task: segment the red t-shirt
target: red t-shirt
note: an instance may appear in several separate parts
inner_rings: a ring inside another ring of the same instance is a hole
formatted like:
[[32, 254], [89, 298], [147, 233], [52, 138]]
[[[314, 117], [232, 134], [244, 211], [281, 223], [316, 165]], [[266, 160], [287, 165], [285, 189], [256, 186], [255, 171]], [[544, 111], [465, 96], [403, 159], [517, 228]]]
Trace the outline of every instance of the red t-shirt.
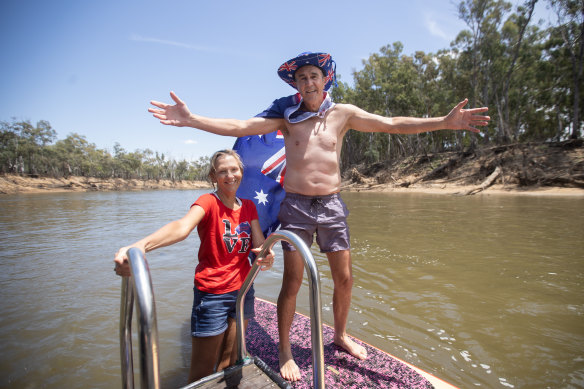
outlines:
[[204, 292], [218, 294], [239, 290], [243, 283], [251, 267], [248, 258], [249, 253], [252, 247], [251, 230], [251, 221], [258, 219], [257, 211], [254, 203], [250, 200], [243, 199], [239, 209], [233, 210], [226, 207], [216, 195], [210, 193], [200, 196], [193, 205], [200, 205], [206, 213], [197, 228], [201, 243], [198, 254], [199, 263], [196, 267], [194, 284], [197, 288]]

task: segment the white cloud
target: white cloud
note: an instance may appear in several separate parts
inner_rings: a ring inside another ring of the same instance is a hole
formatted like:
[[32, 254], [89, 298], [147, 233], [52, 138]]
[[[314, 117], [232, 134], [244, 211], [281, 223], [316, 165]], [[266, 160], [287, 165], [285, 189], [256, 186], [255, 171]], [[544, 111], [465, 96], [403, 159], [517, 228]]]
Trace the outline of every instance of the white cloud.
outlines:
[[429, 31], [431, 35], [438, 37], [446, 41], [450, 41], [451, 37], [444, 31], [439, 26], [437, 21], [433, 20], [430, 16], [426, 15], [425, 22], [426, 27], [428, 31]]
[[183, 143], [188, 145], [193, 144], [197, 144], [199, 143], [195, 140], [190, 139], [186, 140]]
[[159, 44], [184, 48], [191, 50], [201, 51], [208, 52], [218, 52], [221, 50], [204, 46], [194, 45], [189, 44], [175, 41], [161, 39], [148, 37], [144, 37], [140, 35], [136, 34], [132, 34], [129, 39], [133, 41], [144, 42], [155, 43]]

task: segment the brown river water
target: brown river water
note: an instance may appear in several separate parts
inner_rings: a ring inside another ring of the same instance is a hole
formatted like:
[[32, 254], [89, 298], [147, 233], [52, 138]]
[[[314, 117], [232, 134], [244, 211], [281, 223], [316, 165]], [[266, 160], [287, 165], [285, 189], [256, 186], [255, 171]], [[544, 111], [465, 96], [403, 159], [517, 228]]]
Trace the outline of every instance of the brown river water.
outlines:
[[[353, 298], [348, 327], [350, 334], [413, 364], [461, 388], [584, 388], [584, 197], [544, 197], [509, 195], [481, 195], [469, 197], [420, 194], [342, 193], [350, 213], [354, 279]], [[185, 213], [192, 202], [205, 191], [174, 191], [71, 193], [14, 195], [0, 196], [0, 388], [121, 388], [119, 342], [120, 279], [113, 274], [113, 254], [120, 246], [131, 243]], [[148, 254], [156, 301], [162, 383], [164, 388], [184, 385], [190, 358], [189, 320], [198, 237], [194, 234], [183, 242]], [[262, 272], [256, 280], [256, 295], [274, 302], [278, 295], [282, 271], [280, 249], [272, 271]], [[323, 321], [332, 324], [332, 283], [326, 257], [313, 248], [322, 283]], [[307, 280], [299, 295], [297, 311], [308, 313]], [[135, 349], [135, 370], [139, 366]]]

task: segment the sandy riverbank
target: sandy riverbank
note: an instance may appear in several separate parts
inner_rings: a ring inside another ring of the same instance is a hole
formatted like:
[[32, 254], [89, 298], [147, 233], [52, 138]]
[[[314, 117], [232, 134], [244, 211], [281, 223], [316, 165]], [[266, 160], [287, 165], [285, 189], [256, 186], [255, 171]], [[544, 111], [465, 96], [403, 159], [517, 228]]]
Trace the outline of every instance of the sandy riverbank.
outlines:
[[[395, 185], [388, 184], [376, 185], [358, 185], [347, 183], [342, 187], [342, 191], [372, 192], [417, 193], [455, 195], [463, 195], [477, 187], [469, 185], [459, 185], [447, 183], [434, 182], [425, 184], [411, 186], [406, 188]], [[519, 187], [515, 185], [506, 185], [496, 184], [471, 195], [514, 195], [537, 196], [573, 196], [584, 197], [584, 189], [560, 187], [540, 187], [536, 186], [528, 187]]]
[[[176, 189], [210, 189], [211, 185], [207, 182], [201, 181], [142, 180], [105, 179], [82, 177], [54, 178], [45, 178], [23, 177], [15, 175], [0, 176], [0, 194], [37, 193], [74, 192], [101, 191], [130, 191]], [[476, 187], [471, 185], [463, 185], [436, 180], [412, 185], [406, 188], [396, 184], [377, 184], [371, 178], [368, 182], [358, 183], [347, 181], [343, 183], [342, 191], [373, 192], [418, 193], [425, 193], [455, 195], [463, 194]], [[511, 184], [506, 185], [500, 184], [495, 184], [476, 194], [479, 195], [506, 195], [511, 194], [520, 195], [557, 196], [579, 196], [584, 197], [584, 189], [563, 187], [538, 186], [522, 187]]]
[[112, 191], [129, 191], [169, 189], [192, 189], [211, 188], [210, 183], [202, 181], [183, 181], [161, 180], [143, 180], [103, 179], [88, 177], [81, 177], [73, 176], [65, 178], [33, 177], [24, 177], [16, 175], [5, 175], [0, 177], [0, 194], [35, 193], [64, 192]]

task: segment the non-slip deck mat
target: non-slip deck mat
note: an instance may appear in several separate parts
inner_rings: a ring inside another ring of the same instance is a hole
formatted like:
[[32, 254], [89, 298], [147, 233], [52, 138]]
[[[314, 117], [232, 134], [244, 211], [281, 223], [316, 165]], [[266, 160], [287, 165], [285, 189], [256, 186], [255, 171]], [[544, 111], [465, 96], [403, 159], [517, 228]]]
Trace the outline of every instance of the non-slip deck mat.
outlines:
[[[329, 326], [323, 325], [324, 356], [325, 370], [325, 384], [327, 388], [401, 388], [405, 389], [420, 388], [433, 388], [432, 384], [418, 373], [405, 364], [380, 350], [353, 338], [357, 342], [367, 348], [368, 358], [363, 361], [351, 356], [342, 349], [333, 343], [333, 329]], [[276, 305], [272, 303], [256, 298], [255, 309], [255, 318], [249, 321], [246, 339], [247, 350], [251, 355], [258, 356], [274, 371], [279, 372], [278, 357], [278, 337]], [[310, 321], [308, 317], [296, 313], [294, 319], [291, 331], [292, 350], [295, 360], [301, 371], [302, 377], [300, 381], [293, 383], [293, 388], [312, 388], [312, 359]]]

